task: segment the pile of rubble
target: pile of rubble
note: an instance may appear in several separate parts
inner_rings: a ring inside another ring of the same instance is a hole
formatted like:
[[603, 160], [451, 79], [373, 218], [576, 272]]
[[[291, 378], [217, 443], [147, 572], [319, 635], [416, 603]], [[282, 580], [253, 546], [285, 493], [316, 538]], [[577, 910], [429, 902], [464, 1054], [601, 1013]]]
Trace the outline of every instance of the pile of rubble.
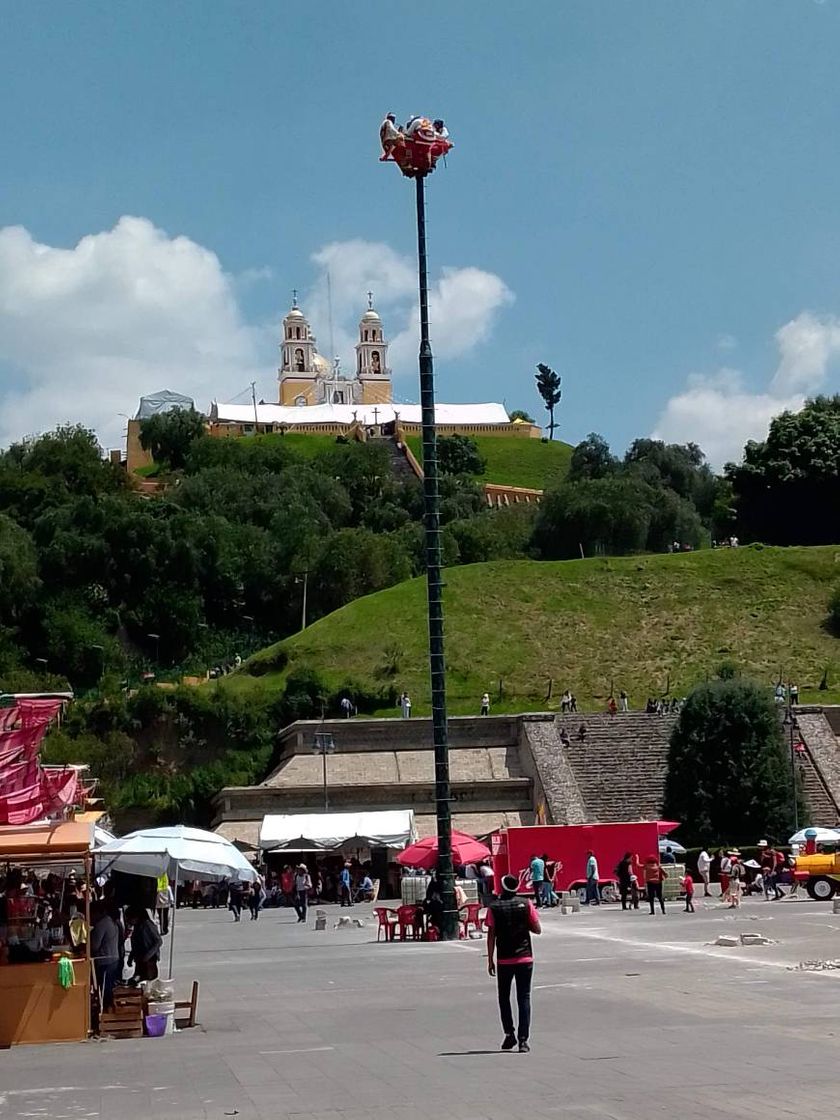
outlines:
[[797, 966], [791, 966], [789, 970], [804, 971], [825, 971], [840, 970], [840, 959], [832, 959], [828, 960], [812, 960], [800, 962]]
[[735, 947], [741, 945], [761, 945], [776, 944], [774, 940], [757, 933], [742, 933], [739, 935], [721, 935], [711, 944], [715, 946], [728, 947]]

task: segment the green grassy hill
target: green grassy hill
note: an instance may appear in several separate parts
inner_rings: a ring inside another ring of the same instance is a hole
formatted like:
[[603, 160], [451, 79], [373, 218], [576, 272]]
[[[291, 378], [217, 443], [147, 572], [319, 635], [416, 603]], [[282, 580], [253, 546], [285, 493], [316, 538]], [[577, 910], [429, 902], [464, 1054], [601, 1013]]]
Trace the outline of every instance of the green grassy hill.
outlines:
[[[755, 546], [729, 551], [559, 562], [501, 561], [446, 570], [446, 616], [449, 707], [453, 714], [474, 712], [485, 689], [493, 696], [495, 711], [553, 708], [565, 687], [572, 688], [582, 709], [602, 708], [611, 690], [627, 689], [635, 707], [670, 687], [672, 695], [681, 695], [725, 660], [735, 661], [751, 674], [771, 683], [781, 674], [798, 682], [802, 700], [838, 700], [840, 642], [824, 626], [829, 591], [840, 575], [840, 548], [766, 548]], [[351, 603], [281, 644], [290, 659], [285, 671], [252, 678], [244, 669], [221, 682], [221, 687], [247, 691], [278, 690], [292, 666], [309, 665], [338, 688], [351, 678], [373, 688], [390, 683], [410, 691], [417, 715], [429, 712], [424, 579], [416, 579]], [[827, 667], [832, 688], [829, 693], [816, 691]], [[546, 705], [549, 678], [553, 680], [553, 699]]]
[[[553, 482], [566, 478], [573, 449], [571, 445], [558, 441], [544, 443], [540, 440], [500, 436], [472, 437], [486, 463], [486, 472], [477, 481], [546, 490]], [[407, 438], [406, 442], [417, 459], [422, 462], [421, 440], [419, 436]]]

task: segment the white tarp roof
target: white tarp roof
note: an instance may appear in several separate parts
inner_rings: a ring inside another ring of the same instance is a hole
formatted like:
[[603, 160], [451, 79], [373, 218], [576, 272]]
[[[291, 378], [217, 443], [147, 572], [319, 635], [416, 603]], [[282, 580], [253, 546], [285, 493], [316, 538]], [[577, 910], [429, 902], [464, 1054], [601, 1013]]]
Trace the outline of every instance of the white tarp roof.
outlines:
[[156, 393], [141, 397], [137, 413], [135, 419], [145, 419], [160, 413], [164, 413], [176, 408], [188, 410], [195, 408], [193, 399], [176, 392], [164, 389]]
[[259, 840], [260, 848], [264, 850], [282, 849], [295, 850], [331, 850], [342, 846], [349, 841], [358, 841], [359, 846], [381, 846], [403, 848], [415, 838], [413, 809], [348, 813], [331, 813], [284, 815], [267, 815], [263, 818]]
[[[364, 425], [385, 424], [393, 421], [396, 413], [406, 423], [421, 423], [421, 407], [417, 405], [387, 403], [376, 405], [353, 405], [325, 404], [309, 406], [282, 406], [278, 404], [258, 404], [255, 411], [254, 404], [229, 404], [213, 402], [211, 416], [220, 421], [249, 425], [256, 421], [260, 424], [284, 424], [288, 426], [330, 423], [351, 424], [355, 418]], [[503, 404], [489, 402], [473, 404], [437, 404], [435, 410], [437, 425], [489, 424], [494, 425], [511, 423]]]

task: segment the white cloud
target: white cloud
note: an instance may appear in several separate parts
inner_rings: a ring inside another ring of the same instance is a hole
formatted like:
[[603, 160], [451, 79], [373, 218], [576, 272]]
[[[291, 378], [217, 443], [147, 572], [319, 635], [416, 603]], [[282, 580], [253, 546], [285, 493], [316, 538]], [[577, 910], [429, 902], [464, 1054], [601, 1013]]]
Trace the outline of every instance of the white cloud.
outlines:
[[736, 337], [729, 333], [721, 333], [716, 340], [716, 348], [722, 351], [730, 351], [737, 348], [738, 342]]
[[[416, 266], [412, 258], [399, 255], [389, 245], [356, 239], [329, 244], [314, 254], [312, 259], [322, 274], [306, 298], [304, 310], [310, 317], [318, 337], [319, 350], [326, 355], [330, 352], [329, 297], [331, 292], [334, 349], [345, 371], [353, 369], [353, 348], [358, 338], [357, 323], [366, 306], [367, 292], [373, 291], [374, 304], [384, 319], [386, 338], [390, 339], [389, 362], [396, 378], [415, 373], [418, 347], [419, 325]], [[486, 340], [492, 330], [497, 314], [515, 298], [499, 275], [477, 268], [445, 266], [430, 284], [429, 305], [434, 354], [443, 359], [459, 357]]]
[[754, 393], [745, 387], [743, 376], [737, 369], [723, 368], [712, 374], [692, 374], [685, 389], [667, 401], [654, 429], [653, 437], [673, 442], [695, 442], [701, 446], [714, 466], [719, 467], [726, 461], [740, 459], [745, 442], [765, 438], [772, 418], [786, 410], [796, 411], [802, 407], [807, 396], [819, 391], [826, 380], [831, 362], [840, 354], [840, 320], [833, 316], [817, 316], [806, 310], [779, 329], [775, 335], [780, 360], [766, 390]]
[[840, 353], [840, 320], [833, 316], [818, 317], [806, 311], [780, 328], [775, 335], [780, 352], [780, 362], [771, 384], [771, 390], [781, 393], [800, 391], [804, 393], [816, 391], [824, 382], [830, 361]]
[[195, 397], [198, 407], [205, 407], [215, 393], [225, 397], [265, 374], [270, 353], [260, 332], [244, 324], [234, 295], [234, 280], [225, 274], [216, 255], [185, 237], [171, 237], [143, 218], [122, 217], [112, 230], [86, 236], [70, 250], [39, 244], [21, 226], [0, 229], [0, 368], [17, 373], [13, 387], [0, 386], [0, 445], [62, 422], [81, 422], [96, 429], [104, 446], [119, 446], [125, 421], [120, 413], [133, 413], [140, 395], [168, 387]]

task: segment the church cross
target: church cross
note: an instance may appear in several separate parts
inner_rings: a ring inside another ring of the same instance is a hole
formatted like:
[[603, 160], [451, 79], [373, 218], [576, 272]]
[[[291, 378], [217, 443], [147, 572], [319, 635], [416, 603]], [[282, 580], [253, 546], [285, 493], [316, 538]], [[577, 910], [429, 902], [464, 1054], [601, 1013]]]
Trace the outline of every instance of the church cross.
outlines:
[[367, 294], [368, 298], [368, 309], [372, 311], [372, 300], [373, 298], [372, 291], [369, 290]]
[[374, 419], [374, 424], [377, 425], [378, 423], [378, 408], [374, 407], [373, 411]]
[[297, 308], [297, 289], [293, 289], [293, 308]]

